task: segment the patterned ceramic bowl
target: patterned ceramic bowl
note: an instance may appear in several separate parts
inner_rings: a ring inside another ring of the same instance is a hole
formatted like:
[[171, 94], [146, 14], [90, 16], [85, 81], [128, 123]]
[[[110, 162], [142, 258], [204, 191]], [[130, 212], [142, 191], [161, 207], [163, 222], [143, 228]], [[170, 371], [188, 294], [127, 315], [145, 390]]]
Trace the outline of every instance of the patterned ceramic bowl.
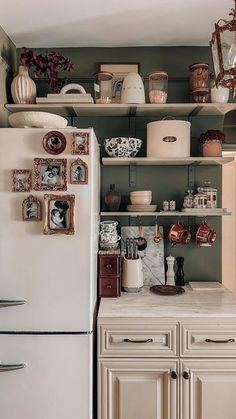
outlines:
[[135, 157], [141, 149], [142, 141], [141, 139], [126, 137], [113, 137], [115, 138], [105, 139], [104, 142], [105, 150], [110, 157]]

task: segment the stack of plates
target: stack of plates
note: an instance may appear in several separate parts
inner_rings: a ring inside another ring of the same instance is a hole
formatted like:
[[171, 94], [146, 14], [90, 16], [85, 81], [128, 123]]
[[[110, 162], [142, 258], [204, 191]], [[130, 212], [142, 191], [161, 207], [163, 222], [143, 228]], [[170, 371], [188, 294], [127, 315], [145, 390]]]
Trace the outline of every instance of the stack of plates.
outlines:
[[157, 208], [157, 205], [138, 204], [137, 204], [135, 205], [128, 205], [127, 207], [127, 211], [130, 212], [155, 212]]

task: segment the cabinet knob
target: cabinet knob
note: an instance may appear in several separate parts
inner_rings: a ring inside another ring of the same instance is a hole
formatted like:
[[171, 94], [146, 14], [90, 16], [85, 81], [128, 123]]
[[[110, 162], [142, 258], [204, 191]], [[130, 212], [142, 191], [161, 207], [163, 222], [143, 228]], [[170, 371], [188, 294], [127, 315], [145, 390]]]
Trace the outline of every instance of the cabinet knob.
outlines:
[[175, 371], [171, 371], [171, 378], [173, 379], [177, 379], [178, 376], [176, 372]]
[[111, 264], [107, 264], [106, 267], [106, 269], [111, 269], [112, 267], [112, 265]]
[[184, 371], [183, 374], [182, 373], [184, 379], [187, 380], [191, 377], [190, 376], [188, 372], [186, 371]]
[[107, 289], [111, 289], [112, 288], [111, 284], [108, 284], [104, 287]]

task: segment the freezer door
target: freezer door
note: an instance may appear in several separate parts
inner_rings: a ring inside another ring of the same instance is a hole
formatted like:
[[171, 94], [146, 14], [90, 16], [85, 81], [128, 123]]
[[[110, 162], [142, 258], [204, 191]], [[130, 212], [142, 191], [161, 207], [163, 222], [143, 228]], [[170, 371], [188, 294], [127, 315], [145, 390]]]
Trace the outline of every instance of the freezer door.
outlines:
[[92, 419], [92, 335], [0, 335], [0, 419], [17, 419], [21, 418], [38, 419], [76, 419], [81, 418]]
[[[81, 132], [76, 129], [59, 130], [65, 134], [67, 146], [64, 152], [56, 157], [67, 159], [67, 191], [34, 191], [32, 186], [31, 192], [12, 192], [12, 169], [31, 169], [33, 176], [34, 158], [52, 158], [56, 156], [47, 154], [42, 145], [43, 136], [50, 130], [34, 129], [15, 129], [9, 128], [0, 130], [0, 142], [1, 146], [0, 161], [0, 330], [55, 331], [93, 331], [93, 314], [96, 302], [97, 260], [99, 216], [99, 193], [100, 189], [99, 176], [100, 166], [99, 161], [98, 144], [92, 129], [82, 130], [89, 134], [89, 155], [71, 156], [72, 132]], [[44, 193], [59, 195], [70, 194], [75, 194], [75, 235], [56, 234], [48, 235], [43, 234], [43, 227], [45, 219]], [[41, 221], [22, 221], [22, 201], [31, 194], [41, 200], [43, 208], [43, 216]], [[79, 156], [88, 166], [88, 184], [70, 184], [70, 166]]]

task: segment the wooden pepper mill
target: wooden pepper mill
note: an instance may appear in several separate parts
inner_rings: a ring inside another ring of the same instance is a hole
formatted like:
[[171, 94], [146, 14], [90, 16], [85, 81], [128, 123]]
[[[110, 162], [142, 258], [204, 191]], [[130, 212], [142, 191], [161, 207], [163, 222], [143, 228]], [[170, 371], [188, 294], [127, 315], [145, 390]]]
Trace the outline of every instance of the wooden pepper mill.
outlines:
[[179, 286], [183, 286], [185, 285], [184, 274], [183, 268], [184, 262], [184, 258], [182, 257], [176, 257], [177, 268], [176, 275], [176, 285]]

